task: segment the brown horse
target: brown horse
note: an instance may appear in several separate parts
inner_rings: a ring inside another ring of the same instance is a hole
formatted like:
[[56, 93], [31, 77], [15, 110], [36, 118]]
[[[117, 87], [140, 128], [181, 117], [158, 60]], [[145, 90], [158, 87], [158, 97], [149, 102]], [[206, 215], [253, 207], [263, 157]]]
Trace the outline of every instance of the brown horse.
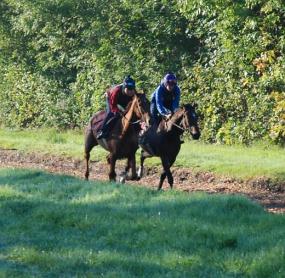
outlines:
[[[85, 133], [85, 157], [86, 165], [85, 178], [89, 179], [89, 165], [90, 153], [94, 146], [99, 144], [110, 153], [107, 157], [107, 160], [110, 167], [109, 174], [109, 180], [112, 181], [116, 180], [115, 166], [117, 159], [127, 158], [127, 164], [125, 170], [125, 176], [129, 169], [132, 169], [131, 179], [133, 180], [137, 179], [135, 155], [138, 148], [138, 135], [140, 131], [140, 124], [143, 122], [148, 125], [149, 119], [149, 104], [144, 94], [136, 94], [133, 99], [128, 105], [124, 114], [114, 125], [110, 131], [109, 138], [96, 140], [96, 134], [99, 128], [95, 128], [92, 122], [93, 117], [90, 121]], [[95, 114], [102, 114], [102, 111]], [[104, 120], [101, 116], [101, 122]]]
[[185, 131], [189, 130], [191, 135], [194, 140], [198, 140], [200, 136], [200, 131], [198, 125], [198, 119], [197, 115], [195, 111], [195, 107], [189, 104], [186, 104], [177, 110], [168, 121], [162, 119], [157, 129], [157, 125], [151, 126], [149, 130], [143, 135], [146, 137], [139, 141], [142, 148], [141, 157], [141, 163], [138, 176], [141, 178], [143, 174], [143, 167], [144, 161], [147, 157], [156, 156], [160, 157], [162, 163], [163, 169], [160, 179], [158, 190], [160, 190], [164, 181], [166, 177], [171, 188], [173, 187], [173, 177], [170, 168], [173, 165], [180, 150], [181, 144], [180, 135], [182, 135]]

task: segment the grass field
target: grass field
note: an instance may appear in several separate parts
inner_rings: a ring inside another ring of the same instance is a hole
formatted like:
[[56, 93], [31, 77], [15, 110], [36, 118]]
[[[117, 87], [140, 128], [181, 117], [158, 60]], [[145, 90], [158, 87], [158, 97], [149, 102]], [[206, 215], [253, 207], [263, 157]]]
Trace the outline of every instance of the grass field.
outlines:
[[[284, 148], [262, 144], [255, 145], [250, 147], [242, 146], [229, 146], [205, 144], [199, 142], [189, 141], [183, 144], [176, 162], [176, 166], [190, 167], [195, 171], [210, 171], [219, 174], [231, 176], [245, 179], [259, 176], [263, 176], [280, 180], [285, 182], [285, 152]], [[38, 152], [42, 153], [67, 156], [82, 159], [83, 155], [84, 136], [82, 131], [78, 132], [74, 131], [62, 132], [58, 132], [54, 130], [28, 130], [20, 131], [0, 130], [0, 148], [14, 148], [26, 152]], [[92, 153], [92, 159], [105, 161], [106, 151], [97, 146]], [[146, 165], [160, 165], [160, 161], [156, 158], [146, 159]]]
[[6, 169], [0, 169], [0, 277], [217, 277], [269, 277], [280, 278], [285, 276], [285, 216], [269, 214], [263, 211], [262, 207], [241, 196], [195, 194], [187, 194], [177, 191], [157, 192], [144, 188], [106, 183], [87, 182], [68, 176], [54, 175], [38, 171]]

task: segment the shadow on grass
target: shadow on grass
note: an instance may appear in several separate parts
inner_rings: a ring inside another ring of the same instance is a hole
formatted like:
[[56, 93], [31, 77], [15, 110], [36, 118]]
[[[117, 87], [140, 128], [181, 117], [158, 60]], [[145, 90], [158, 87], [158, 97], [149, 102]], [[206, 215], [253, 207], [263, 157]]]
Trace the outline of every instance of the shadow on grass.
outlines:
[[[266, 214], [260, 206], [242, 197], [199, 194], [187, 195], [180, 192], [158, 192], [143, 188], [105, 183], [86, 182], [72, 177], [49, 174], [37, 171], [19, 170], [0, 171], [0, 188], [11, 189], [15, 193], [15, 197], [5, 199], [5, 191], [1, 191], [0, 222], [1, 226], [0, 239], [4, 244], [0, 249], [0, 256], [5, 259], [0, 262], [3, 266], [2, 274], [15, 276], [19, 271], [40, 273], [40, 276], [65, 275], [65, 276], [106, 274], [118, 277], [151, 276], [155, 275], [177, 277], [191, 275], [198, 276], [210, 274], [217, 277], [227, 276], [234, 272], [241, 275], [249, 272], [249, 267], [239, 262], [246, 260], [248, 265], [266, 251], [276, 248], [276, 256], [283, 250], [277, 247], [285, 243], [284, 229], [285, 225], [285, 217]], [[231, 265], [224, 262], [231, 256], [238, 265]], [[281, 258], [275, 269], [285, 270]]]

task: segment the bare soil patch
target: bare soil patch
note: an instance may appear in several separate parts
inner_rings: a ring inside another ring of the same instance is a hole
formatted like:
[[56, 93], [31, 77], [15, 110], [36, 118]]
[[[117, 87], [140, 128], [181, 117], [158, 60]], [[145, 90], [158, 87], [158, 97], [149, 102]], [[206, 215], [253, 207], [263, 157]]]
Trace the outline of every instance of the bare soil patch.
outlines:
[[[244, 195], [259, 203], [268, 211], [274, 213], [285, 213], [285, 182], [277, 183], [265, 177], [261, 177], [257, 179], [244, 181], [227, 177], [217, 176], [209, 172], [202, 172], [194, 173], [188, 168], [183, 168], [173, 167], [172, 170], [174, 178], [174, 188], [186, 192], [195, 192], [200, 191], [209, 193], [234, 194], [239, 194]], [[0, 167], [32, 168], [45, 170], [51, 172], [72, 175], [78, 177], [83, 178], [85, 169], [84, 161], [70, 158], [35, 154], [36, 153], [28, 154], [15, 150], [6, 150], [0, 149]], [[130, 181], [129, 183], [140, 186], [144, 186], [156, 189], [158, 184], [161, 170], [161, 167], [147, 167], [146, 164], [145, 175], [140, 181]], [[97, 180], [108, 180], [108, 165], [98, 161], [91, 161], [90, 174], [90, 179]], [[117, 175], [124, 168], [124, 161], [119, 161], [117, 167]], [[163, 186], [164, 191], [170, 189], [166, 181]]]

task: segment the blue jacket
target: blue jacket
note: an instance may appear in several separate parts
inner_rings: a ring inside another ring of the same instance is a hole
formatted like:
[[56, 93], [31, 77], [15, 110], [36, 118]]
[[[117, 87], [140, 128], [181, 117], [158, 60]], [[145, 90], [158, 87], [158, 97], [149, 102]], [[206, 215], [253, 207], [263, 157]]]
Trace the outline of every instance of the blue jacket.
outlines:
[[[162, 82], [156, 89], [153, 93], [151, 97], [151, 103], [155, 104], [159, 114], [163, 115], [163, 116], [175, 111], [175, 110], [179, 108], [180, 96], [180, 88], [176, 85], [174, 89], [173, 93], [167, 91]], [[171, 102], [171, 106], [169, 107], [165, 107], [166, 105], [167, 98], [169, 95], [172, 96]]]

